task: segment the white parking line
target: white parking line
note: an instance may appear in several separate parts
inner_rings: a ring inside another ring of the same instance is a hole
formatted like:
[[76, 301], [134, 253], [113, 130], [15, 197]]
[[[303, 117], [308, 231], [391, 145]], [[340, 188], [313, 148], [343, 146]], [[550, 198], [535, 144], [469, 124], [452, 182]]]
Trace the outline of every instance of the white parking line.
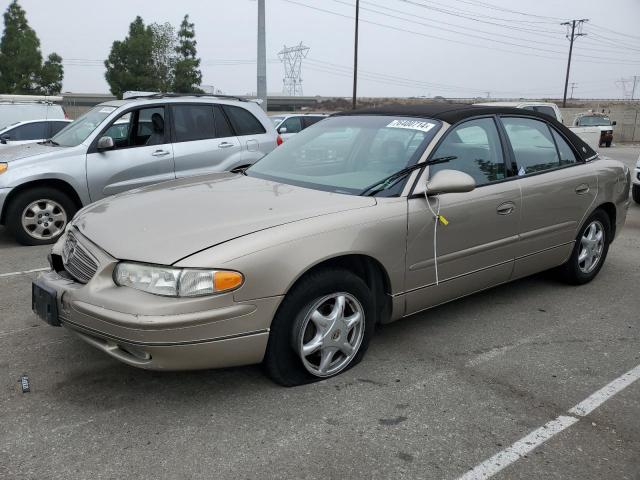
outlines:
[[569, 410], [568, 413], [577, 416], [560, 416], [534, 431], [462, 475], [458, 480], [480, 480], [489, 478], [523, 457], [528, 453], [544, 443], [551, 438], [577, 422], [597, 408], [609, 399], [640, 378], [640, 364], [603, 387]]
[[40, 268], [22, 271], [4, 273], [0, 274], [0, 278], [14, 276], [26, 274], [39, 272], [49, 270], [49, 266], [44, 268]]

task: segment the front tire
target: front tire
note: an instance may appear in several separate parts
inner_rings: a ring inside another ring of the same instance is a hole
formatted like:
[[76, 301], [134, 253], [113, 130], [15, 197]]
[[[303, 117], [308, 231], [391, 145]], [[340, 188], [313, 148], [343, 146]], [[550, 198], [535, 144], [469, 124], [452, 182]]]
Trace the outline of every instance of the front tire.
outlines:
[[64, 193], [55, 189], [44, 187], [37, 187], [19, 193], [12, 199], [7, 208], [6, 221], [7, 228], [14, 236], [19, 243], [30, 246], [52, 244], [62, 235], [67, 224], [71, 220], [77, 209], [73, 201]]
[[264, 362], [267, 373], [276, 382], [284, 386], [296, 386], [335, 376], [360, 362], [367, 349], [374, 330], [375, 312], [373, 295], [364, 280], [349, 271], [341, 269], [327, 269], [305, 275], [287, 294], [273, 320]]
[[610, 148], [612, 143], [612, 141], [607, 141], [606, 143], [605, 141], [605, 146], [608, 148]]
[[596, 209], [585, 222], [578, 235], [571, 255], [568, 261], [559, 268], [560, 278], [567, 283], [577, 285], [588, 283], [595, 278], [602, 267], [606, 258], [611, 240], [611, 224], [609, 216], [602, 209]]
[[638, 185], [634, 184], [632, 187], [632, 195], [633, 199], [636, 203], [640, 204], [640, 185]]

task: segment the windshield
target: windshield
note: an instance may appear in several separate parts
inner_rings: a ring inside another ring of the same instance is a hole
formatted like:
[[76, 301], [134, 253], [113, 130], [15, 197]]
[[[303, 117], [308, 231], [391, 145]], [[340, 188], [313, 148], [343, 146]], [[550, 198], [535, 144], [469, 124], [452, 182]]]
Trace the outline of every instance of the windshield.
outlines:
[[53, 141], [61, 146], [69, 147], [73, 147], [78, 145], [85, 141], [88, 137], [116, 108], [112, 106], [99, 105], [74, 121], [70, 123], [52, 138]]
[[611, 122], [609, 118], [605, 116], [584, 116], [579, 118], [578, 126], [611, 126]]
[[[441, 125], [438, 120], [384, 116], [337, 116], [328, 118], [301, 132], [273, 151], [246, 171], [247, 175], [305, 187], [342, 193], [357, 194], [367, 187], [410, 165], [416, 163]], [[404, 180], [390, 193], [395, 194], [403, 188]]]

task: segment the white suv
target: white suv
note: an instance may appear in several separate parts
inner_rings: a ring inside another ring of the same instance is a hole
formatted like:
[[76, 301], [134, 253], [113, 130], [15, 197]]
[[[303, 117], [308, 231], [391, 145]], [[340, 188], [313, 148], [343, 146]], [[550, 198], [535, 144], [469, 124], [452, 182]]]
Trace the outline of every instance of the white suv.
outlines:
[[283, 141], [285, 141], [292, 136], [327, 117], [327, 114], [293, 114], [289, 115], [281, 115], [269, 116], [275, 126]]

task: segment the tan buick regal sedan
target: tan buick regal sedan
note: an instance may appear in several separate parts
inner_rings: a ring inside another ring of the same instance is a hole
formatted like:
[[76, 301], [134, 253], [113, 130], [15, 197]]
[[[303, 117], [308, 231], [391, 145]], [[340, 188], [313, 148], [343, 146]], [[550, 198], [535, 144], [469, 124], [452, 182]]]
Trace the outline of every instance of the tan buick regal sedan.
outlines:
[[630, 170], [618, 162], [600, 157], [568, 129], [547, 116], [524, 110], [496, 107], [441, 105], [378, 108], [334, 115], [301, 132], [245, 171], [179, 179], [107, 198], [80, 210], [50, 254], [51, 269], [33, 282], [33, 310], [50, 325], [66, 327], [93, 346], [131, 366], [163, 370], [200, 369], [261, 363], [276, 382], [290, 386], [334, 376], [362, 360], [377, 324], [391, 322], [460, 297], [554, 267], [559, 277], [576, 285], [591, 281], [602, 267], [612, 240], [623, 226], [629, 204]]

